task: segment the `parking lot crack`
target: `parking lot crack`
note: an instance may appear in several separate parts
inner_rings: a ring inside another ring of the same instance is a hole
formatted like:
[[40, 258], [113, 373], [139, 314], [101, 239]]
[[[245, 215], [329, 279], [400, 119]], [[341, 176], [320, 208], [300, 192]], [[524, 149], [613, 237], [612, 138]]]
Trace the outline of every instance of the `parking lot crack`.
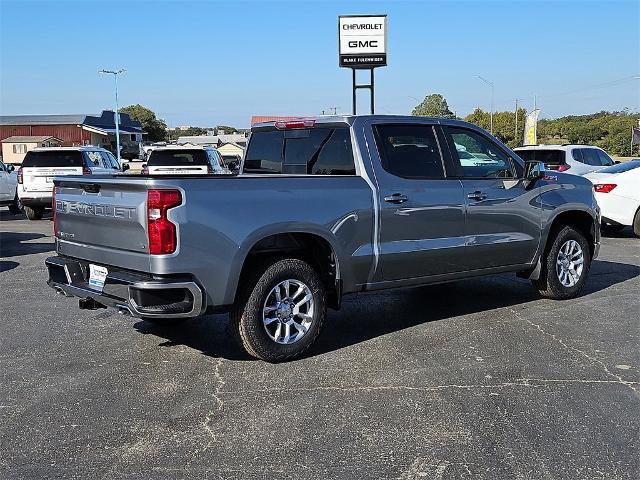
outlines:
[[204, 429], [214, 442], [218, 440], [215, 432], [211, 425], [214, 416], [222, 410], [224, 403], [221, 397], [222, 389], [226, 383], [223, 378], [220, 371], [222, 364], [222, 358], [219, 358], [216, 363], [214, 368], [213, 375], [215, 382], [215, 387], [212, 396], [215, 401], [216, 409], [209, 409], [202, 423]]
[[509, 309], [516, 318], [527, 323], [531, 326], [563, 347], [565, 350], [574, 352], [590, 361], [593, 364], [599, 365], [606, 375], [617, 380], [613, 383], [619, 383], [631, 389], [636, 395], [640, 394], [636, 386], [636, 382], [627, 381], [619, 375], [610, 371], [604, 362], [582, 350], [568, 344], [556, 335], [545, 331], [540, 325], [535, 323], [519, 314], [515, 309], [511, 308]]

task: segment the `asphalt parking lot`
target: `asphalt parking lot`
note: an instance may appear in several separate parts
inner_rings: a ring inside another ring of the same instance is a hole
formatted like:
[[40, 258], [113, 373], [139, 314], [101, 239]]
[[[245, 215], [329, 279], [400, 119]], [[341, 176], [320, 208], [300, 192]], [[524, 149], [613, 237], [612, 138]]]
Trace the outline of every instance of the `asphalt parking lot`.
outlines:
[[481, 478], [576, 478], [635, 479], [640, 477], [640, 244], [628, 231], [605, 239], [583, 296], [563, 303], [539, 299], [527, 281], [507, 275], [440, 286], [347, 297], [341, 312], [331, 312], [320, 339], [306, 358], [277, 366], [250, 359], [228, 339], [226, 315], [202, 317], [172, 328], [121, 316], [112, 310], [78, 311], [76, 299], [61, 297], [47, 287], [44, 260], [53, 250], [50, 220], [32, 222], [1, 209], [0, 214], [0, 279], [2, 330], [0, 337], [0, 478], [161, 479], [190, 478], [414, 479]]

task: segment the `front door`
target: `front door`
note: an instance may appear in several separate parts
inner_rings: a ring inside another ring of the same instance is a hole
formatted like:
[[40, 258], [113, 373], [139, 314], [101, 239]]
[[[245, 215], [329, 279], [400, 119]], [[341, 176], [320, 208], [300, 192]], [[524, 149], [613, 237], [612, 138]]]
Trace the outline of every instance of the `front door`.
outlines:
[[537, 249], [540, 237], [541, 212], [537, 205], [538, 187], [528, 188], [528, 184], [522, 178], [521, 169], [499, 145], [488, 137], [474, 130], [461, 127], [444, 127], [453, 160], [463, 187], [463, 192], [467, 207], [465, 232], [467, 247], [465, 254], [465, 262], [469, 269], [478, 269], [531, 263]]
[[393, 125], [382, 124], [374, 126], [379, 162], [374, 159], [373, 164], [376, 169], [380, 210], [379, 253], [379, 264], [382, 274], [382, 280], [391, 282], [460, 271], [462, 267], [460, 254], [464, 247], [464, 200], [460, 180], [446, 178], [443, 155], [433, 126], [421, 124]]

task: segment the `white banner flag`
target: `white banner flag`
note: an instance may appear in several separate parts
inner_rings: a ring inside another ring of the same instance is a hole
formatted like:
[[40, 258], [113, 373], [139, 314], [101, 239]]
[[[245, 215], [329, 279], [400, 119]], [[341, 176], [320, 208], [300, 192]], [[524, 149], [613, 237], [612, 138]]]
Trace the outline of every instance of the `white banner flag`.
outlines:
[[527, 115], [525, 120], [524, 137], [523, 145], [537, 145], [537, 125], [540, 109], [535, 109]]

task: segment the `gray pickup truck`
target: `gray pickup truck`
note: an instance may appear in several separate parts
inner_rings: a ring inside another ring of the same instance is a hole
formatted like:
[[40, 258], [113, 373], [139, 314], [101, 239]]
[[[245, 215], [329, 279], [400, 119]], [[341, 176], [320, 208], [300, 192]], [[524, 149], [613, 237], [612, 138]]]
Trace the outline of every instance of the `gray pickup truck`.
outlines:
[[460, 121], [406, 116], [338, 116], [259, 124], [253, 128], [239, 176], [160, 176], [137, 177], [121, 175], [55, 178], [55, 230], [57, 256], [46, 259], [50, 286], [62, 294], [80, 297], [80, 308], [94, 309], [109, 306], [136, 317], [168, 323], [213, 312], [230, 312], [233, 330], [248, 353], [268, 361], [283, 361], [303, 354], [318, 337], [328, 308], [339, 308], [344, 294], [446, 282], [482, 275], [511, 272], [530, 279], [543, 296], [560, 299], [577, 296], [585, 284], [591, 261], [598, 255], [600, 215], [589, 180], [559, 172], [545, 172], [542, 163], [524, 163], [515, 153], [479, 127]]

